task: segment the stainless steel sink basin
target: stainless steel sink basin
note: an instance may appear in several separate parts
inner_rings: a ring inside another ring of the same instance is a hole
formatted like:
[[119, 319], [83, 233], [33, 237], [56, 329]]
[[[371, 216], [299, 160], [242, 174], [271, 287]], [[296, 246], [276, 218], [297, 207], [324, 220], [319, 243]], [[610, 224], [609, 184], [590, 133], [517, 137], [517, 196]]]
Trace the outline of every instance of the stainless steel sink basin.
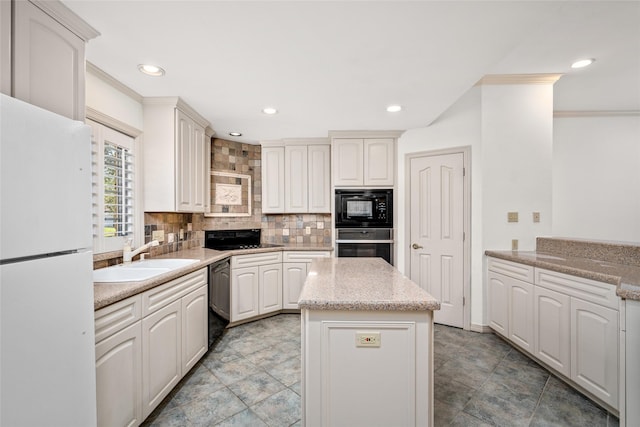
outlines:
[[147, 259], [135, 262], [129, 264], [122, 267], [124, 268], [132, 268], [136, 269], [143, 268], [158, 268], [175, 269], [187, 266], [194, 263], [198, 261], [197, 259]]
[[93, 271], [93, 282], [112, 283], [133, 282], [146, 280], [173, 270], [190, 265], [198, 261], [197, 259], [151, 259], [130, 263], [130, 264], [114, 266], [96, 270]]

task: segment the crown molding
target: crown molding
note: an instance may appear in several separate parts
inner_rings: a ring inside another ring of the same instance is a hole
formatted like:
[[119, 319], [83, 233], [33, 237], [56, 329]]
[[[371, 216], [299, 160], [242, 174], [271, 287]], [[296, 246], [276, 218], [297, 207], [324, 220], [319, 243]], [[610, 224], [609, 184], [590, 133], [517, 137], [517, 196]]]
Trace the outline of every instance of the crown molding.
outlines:
[[114, 88], [127, 96], [140, 103], [142, 103], [143, 99], [142, 95], [141, 95], [135, 91], [119, 81], [112, 76], [101, 69], [92, 63], [86, 60], [86, 70]]
[[197, 123], [206, 129], [211, 124], [202, 116], [179, 97], [143, 97], [142, 101], [143, 105], [172, 106], [177, 108], [187, 115]]
[[553, 84], [561, 78], [564, 74], [497, 74], [495, 75], [487, 75], [480, 79], [476, 84], [476, 86], [489, 85], [507, 85], [530, 84]]
[[28, 0], [33, 4], [44, 12], [49, 15], [86, 42], [100, 35], [100, 32], [98, 31], [86, 22], [65, 5], [59, 1], [43, 0]]
[[402, 130], [383, 130], [379, 131], [365, 130], [347, 130], [345, 131], [329, 131], [328, 134], [331, 139], [336, 138], [398, 138], [406, 131]]
[[213, 129], [210, 125], [205, 128], [205, 136], [208, 138], [210, 138], [217, 134], [216, 133], [214, 129]]
[[100, 123], [106, 126], [132, 137], [136, 138], [142, 134], [142, 131], [126, 123], [112, 117], [99, 111], [87, 106], [85, 114], [86, 118]]
[[640, 116], [640, 110], [590, 110], [580, 111], [563, 110], [559, 111], [553, 111], [553, 118], [564, 118], [587, 117], [621, 117]]

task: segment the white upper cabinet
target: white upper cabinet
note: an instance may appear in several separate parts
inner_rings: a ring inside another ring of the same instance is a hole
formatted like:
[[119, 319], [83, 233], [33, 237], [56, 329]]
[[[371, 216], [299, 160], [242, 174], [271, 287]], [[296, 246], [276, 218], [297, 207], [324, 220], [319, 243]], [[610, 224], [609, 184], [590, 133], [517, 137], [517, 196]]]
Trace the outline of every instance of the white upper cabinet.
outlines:
[[[3, 2], [2, 9], [2, 91], [27, 102], [72, 119], [84, 121], [85, 115], [85, 43], [100, 34], [58, 1], [21, 1]], [[11, 11], [13, 15], [13, 23], [6, 17]], [[11, 44], [6, 41], [11, 37]], [[5, 28], [6, 23], [11, 29]], [[6, 53], [11, 49], [11, 54]]]
[[262, 213], [330, 213], [331, 209], [330, 168], [330, 146], [328, 140], [320, 138], [314, 139], [272, 141], [262, 143]]
[[395, 183], [395, 163], [396, 141], [400, 133], [394, 131], [390, 132], [331, 132], [332, 142], [333, 185], [339, 187], [365, 186], [370, 187], [393, 187]]
[[205, 128], [210, 124], [178, 97], [164, 97], [162, 98], [145, 98], [143, 102], [145, 127], [144, 138], [144, 210], [154, 212], [205, 212], [208, 198], [208, 157], [210, 140], [205, 136]]

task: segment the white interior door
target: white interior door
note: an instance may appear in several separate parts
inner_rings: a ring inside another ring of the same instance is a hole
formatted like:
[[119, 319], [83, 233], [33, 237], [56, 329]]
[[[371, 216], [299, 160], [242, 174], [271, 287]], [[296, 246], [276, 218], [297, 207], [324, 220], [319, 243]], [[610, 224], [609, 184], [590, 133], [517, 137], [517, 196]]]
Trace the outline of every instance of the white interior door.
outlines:
[[462, 152], [413, 158], [410, 161], [410, 249], [410, 278], [441, 302], [441, 309], [435, 312], [434, 322], [463, 328], [464, 318], [464, 184], [463, 176], [464, 156]]

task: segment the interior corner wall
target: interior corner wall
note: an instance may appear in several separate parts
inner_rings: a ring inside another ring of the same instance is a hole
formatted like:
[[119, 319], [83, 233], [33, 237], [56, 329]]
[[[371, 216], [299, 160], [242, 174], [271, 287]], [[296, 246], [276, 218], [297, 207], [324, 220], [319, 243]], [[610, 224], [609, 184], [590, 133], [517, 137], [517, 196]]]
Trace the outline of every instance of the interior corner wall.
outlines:
[[591, 239], [640, 242], [640, 114], [633, 116], [574, 117], [555, 118], [554, 123], [553, 168], [553, 217], [552, 234], [556, 236]]
[[406, 226], [404, 222], [407, 203], [406, 197], [407, 185], [405, 178], [406, 171], [405, 156], [412, 153], [429, 152], [458, 147], [471, 147], [471, 293], [471, 322], [480, 324], [482, 317], [483, 249], [482, 242], [481, 211], [482, 195], [480, 154], [481, 137], [480, 120], [480, 87], [473, 87], [451, 107], [429, 126], [406, 131], [398, 140], [398, 181], [396, 198], [398, 209], [398, 218], [395, 236], [397, 248], [396, 267], [405, 274], [405, 264], [409, 242], [405, 241]]

